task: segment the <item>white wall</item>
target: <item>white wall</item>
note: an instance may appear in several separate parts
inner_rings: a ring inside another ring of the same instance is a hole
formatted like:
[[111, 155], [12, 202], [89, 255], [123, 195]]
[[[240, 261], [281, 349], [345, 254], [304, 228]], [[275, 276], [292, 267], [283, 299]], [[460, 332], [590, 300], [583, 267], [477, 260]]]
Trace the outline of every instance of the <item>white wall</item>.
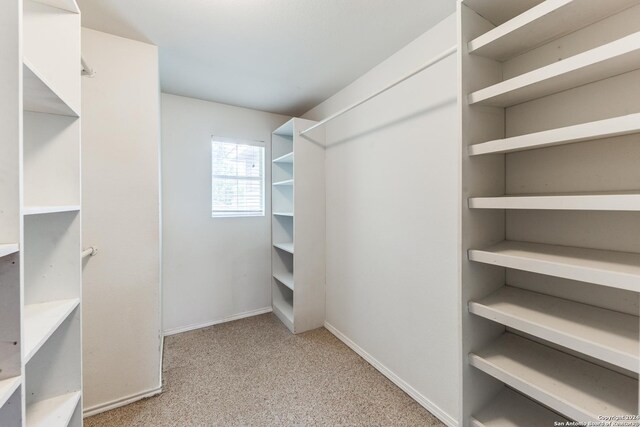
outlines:
[[[459, 146], [457, 130], [456, 84], [457, 72], [455, 54], [397, 87], [327, 125], [326, 175], [327, 235], [327, 326], [357, 347], [432, 412], [450, 425], [456, 425], [459, 398], [458, 299], [458, 238]], [[303, 117], [319, 120], [406, 74], [456, 42], [455, 16], [452, 15], [349, 86], [309, 112]]]
[[[166, 335], [216, 323], [223, 320], [271, 309], [271, 252], [270, 217], [211, 218], [211, 135], [248, 140], [266, 141], [266, 160], [271, 158], [270, 151], [271, 131], [286, 121], [288, 117], [162, 93], [162, 150], [163, 278], [163, 324]], [[267, 214], [270, 211], [270, 164], [267, 160], [266, 165]]]
[[161, 384], [160, 372], [161, 352], [160, 287], [159, 168], [159, 88], [157, 47], [84, 28], [82, 32], [82, 54], [96, 73], [95, 78], [82, 78], [83, 246], [95, 245], [99, 251], [97, 255], [84, 261], [83, 281], [84, 301], [83, 314], [84, 400], [85, 410], [98, 410], [126, 398], [158, 389]]

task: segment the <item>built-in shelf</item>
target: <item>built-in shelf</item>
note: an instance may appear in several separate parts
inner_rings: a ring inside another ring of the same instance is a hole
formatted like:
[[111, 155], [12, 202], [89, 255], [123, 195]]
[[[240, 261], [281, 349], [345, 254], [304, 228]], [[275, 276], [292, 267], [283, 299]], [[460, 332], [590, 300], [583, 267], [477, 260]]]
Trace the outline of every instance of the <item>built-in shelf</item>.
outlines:
[[600, 211], [640, 211], [640, 194], [580, 194], [578, 195], [550, 195], [487, 197], [473, 198], [469, 198], [469, 207], [473, 209], [515, 209], [538, 210], [577, 210]]
[[292, 254], [294, 253], [294, 244], [292, 243], [274, 243], [273, 246], [278, 249], [288, 252]]
[[24, 359], [28, 362], [32, 357], [73, 311], [79, 304], [80, 300], [76, 298], [36, 304], [29, 304], [24, 306], [24, 348], [25, 354]]
[[469, 354], [469, 363], [479, 369], [569, 418], [580, 421], [599, 421], [598, 416], [629, 414], [638, 414], [638, 384], [637, 380], [511, 333], [505, 333], [483, 350]]
[[273, 308], [274, 312], [289, 329], [293, 331], [294, 327], [293, 308], [291, 304], [284, 300], [280, 299], [273, 299]]
[[505, 241], [485, 249], [473, 249], [469, 251], [469, 260], [483, 263], [586, 282], [616, 288], [630, 290], [636, 292], [640, 291], [640, 254], [534, 243], [513, 241]]
[[500, 61], [504, 61], [597, 21], [639, 3], [639, 0], [610, 0], [604, 1], [582, 0], [547, 0], [530, 9], [488, 32], [476, 38], [469, 43], [469, 53], [479, 55]]
[[480, 300], [469, 302], [469, 312], [507, 326], [635, 372], [640, 372], [640, 338], [639, 317], [525, 290], [507, 286]]
[[273, 160], [273, 163], [283, 163], [292, 164], [294, 159], [294, 155], [293, 152], [290, 152]]
[[26, 427], [67, 427], [73, 415], [81, 396], [81, 392], [74, 392], [52, 398], [32, 403], [26, 407]]
[[19, 251], [19, 245], [17, 244], [0, 244], [0, 257], [4, 257], [5, 256], [10, 255]]
[[2, 407], [17, 389], [21, 383], [21, 376], [17, 376], [9, 378], [0, 381], [0, 408]]
[[640, 112], [623, 116], [554, 129], [475, 144], [469, 147], [469, 156], [497, 153], [507, 153], [541, 148], [619, 136], [631, 134], [640, 133]]
[[64, 205], [62, 206], [28, 206], [23, 208], [23, 215], [35, 215], [55, 213], [71, 212], [80, 211], [80, 205]]
[[272, 214], [276, 216], [293, 217], [294, 215], [294, 213], [292, 212], [275, 212]]
[[23, 64], [23, 109], [27, 111], [54, 114], [75, 117], [79, 117], [78, 112], [66, 102], [60, 94], [26, 61]]
[[74, 13], [80, 13], [80, 10], [75, 0], [33, 0], [46, 5], [47, 5]]
[[502, 107], [507, 107], [600, 80], [640, 68], [640, 31], [612, 42], [543, 67], [469, 94], [469, 103]]
[[294, 278], [292, 273], [278, 273], [273, 275], [274, 278], [279, 282], [286, 286], [293, 291], [294, 289]]
[[288, 180], [286, 180], [275, 182], [271, 185], [276, 186], [293, 186], [294, 182], [293, 178]]
[[509, 388], [505, 388], [484, 408], [472, 417], [471, 422], [471, 427], [529, 427], [554, 426], [556, 422], [568, 421], [567, 419], [529, 399], [517, 392]]

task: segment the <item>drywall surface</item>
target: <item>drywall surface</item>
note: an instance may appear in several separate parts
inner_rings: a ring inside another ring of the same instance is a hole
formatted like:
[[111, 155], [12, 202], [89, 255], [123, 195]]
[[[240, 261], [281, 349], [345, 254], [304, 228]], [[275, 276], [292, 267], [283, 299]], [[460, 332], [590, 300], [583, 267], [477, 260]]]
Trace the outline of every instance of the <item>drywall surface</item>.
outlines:
[[[458, 301], [458, 233], [459, 151], [456, 98], [457, 67], [454, 54], [446, 59], [398, 86], [328, 124], [326, 128], [326, 189], [327, 253], [326, 320], [329, 326], [379, 365], [382, 370], [437, 416], [450, 425], [456, 425], [459, 398]], [[306, 114], [305, 118], [320, 120], [405, 75], [456, 43], [455, 17], [451, 16], [341, 91]]]
[[[270, 162], [271, 131], [286, 121], [288, 117], [162, 93], [162, 179], [163, 249], [163, 306], [164, 332], [169, 334], [217, 323], [221, 321], [270, 310], [271, 305], [271, 279]], [[237, 139], [265, 142], [266, 198], [266, 216], [260, 217], [211, 218], [211, 141], [212, 135]]]
[[161, 384], [160, 372], [161, 356], [159, 153], [160, 128], [158, 68], [158, 50], [154, 46], [83, 28], [82, 33], [82, 55], [96, 73], [95, 78], [82, 78], [82, 120], [83, 244], [97, 246], [99, 253], [83, 262], [83, 308], [84, 410], [94, 412], [159, 388]]

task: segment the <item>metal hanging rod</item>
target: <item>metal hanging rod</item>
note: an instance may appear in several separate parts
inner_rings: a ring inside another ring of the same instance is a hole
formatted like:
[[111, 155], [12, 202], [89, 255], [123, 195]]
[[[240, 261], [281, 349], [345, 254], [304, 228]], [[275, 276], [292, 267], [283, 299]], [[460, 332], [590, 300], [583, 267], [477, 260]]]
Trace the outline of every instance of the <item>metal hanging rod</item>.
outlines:
[[92, 246], [82, 251], [82, 258], [84, 258], [88, 256], [95, 256], [97, 253], [97, 248], [96, 248]]
[[298, 134], [303, 135], [323, 125], [348, 112], [403, 82], [444, 59], [457, 51], [457, 46], [455, 45], [450, 48], [437, 55], [420, 67], [398, 80], [386, 86], [382, 89], [367, 97], [343, 109], [308, 128]]
[[86, 76], [93, 78], [95, 75], [95, 71], [90, 67], [88, 65], [85, 60], [81, 56], [81, 64], [82, 68], [81, 71], [81, 75]]

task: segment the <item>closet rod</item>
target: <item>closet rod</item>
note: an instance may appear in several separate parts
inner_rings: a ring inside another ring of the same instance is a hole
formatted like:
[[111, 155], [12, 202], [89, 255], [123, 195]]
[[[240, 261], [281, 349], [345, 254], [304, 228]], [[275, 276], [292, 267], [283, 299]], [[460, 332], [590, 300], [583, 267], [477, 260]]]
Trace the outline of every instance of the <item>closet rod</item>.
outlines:
[[310, 127], [300, 132], [299, 135], [303, 135], [318, 127], [319, 127], [359, 106], [403, 82], [444, 59], [457, 51], [457, 46], [455, 45], [434, 57], [426, 63], [417, 69], [398, 80], [388, 85], [382, 89], [367, 97], [349, 106], [330, 116]]
[[82, 258], [84, 258], [88, 256], [95, 256], [97, 253], [97, 248], [96, 248], [92, 246], [82, 251], [81, 256], [82, 254]]

